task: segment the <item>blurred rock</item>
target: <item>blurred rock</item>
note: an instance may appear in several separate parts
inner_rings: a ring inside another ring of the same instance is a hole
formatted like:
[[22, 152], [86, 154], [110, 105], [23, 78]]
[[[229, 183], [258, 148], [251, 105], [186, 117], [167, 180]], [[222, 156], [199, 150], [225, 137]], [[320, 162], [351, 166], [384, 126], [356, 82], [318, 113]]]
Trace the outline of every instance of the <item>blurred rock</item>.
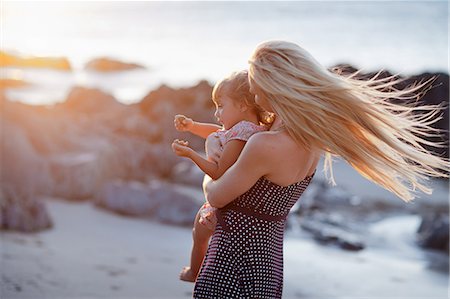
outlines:
[[23, 67], [46, 68], [50, 68], [62, 70], [71, 70], [71, 66], [67, 58], [61, 57], [44, 57], [30, 56], [26, 57], [10, 53], [4, 51], [0, 51], [0, 67]]
[[127, 182], [119, 180], [115, 180], [104, 184], [95, 199], [95, 204], [99, 206], [123, 215], [138, 216], [152, 215], [160, 203], [156, 200], [152, 200], [150, 193], [150, 188], [145, 184], [137, 182]]
[[102, 58], [97, 58], [90, 61], [86, 64], [85, 69], [94, 70], [94, 71], [103, 72], [111, 72], [128, 70], [140, 68], [146, 68], [143, 66], [138, 64], [132, 63], [123, 62], [115, 59], [104, 57], [100, 57]]
[[338, 246], [343, 249], [353, 251], [358, 251], [364, 249], [365, 245], [360, 237], [356, 234], [345, 230], [336, 226], [336, 225], [327, 223], [310, 218], [308, 219], [301, 219], [300, 223], [302, 228], [312, 234], [314, 239], [324, 244], [334, 244]]
[[[0, 195], [2, 204], [0, 207], [0, 229], [8, 230], [12, 230], [24, 232], [35, 232], [47, 229], [53, 226], [50, 216], [44, 203], [37, 199], [32, 197], [28, 198], [17, 198], [21, 195], [9, 193], [2, 189]], [[16, 197], [16, 198], [4, 198], [12, 196]]]
[[183, 161], [179, 163], [174, 167], [172, 176], [171, 178], [174, 183], [178, 183], [182, 184], [195, 186], [197, 187], [202, 186], [204, 174], [197, 166], [190, 161], [183, 160]]
[[144, 217], [145, 216], [151, 217], [161, 222], [176, 225], [192, 225], [198, 209], [198, 205], [195, 199], [188, 196], [177, 191], [169, 185], [154, 180], [151, 184], [146, 184], [135, 182], [113, 181], [104, 185], [95, 200], [96, 205], [115, 212], [125, 215]]
[[32, 84], [28, 82], [20, 79], [19, 79], [4, 78], [0, 79], [0, 89], [13, 88], [20, 88], [27, 87], [31, 85]]
[[197, 121], [215, 123], [214, 112], [214, 105], [211, 99], [212, 86], [206, 81], [202, 81], [195, 86], [188, 88], [173, 89], [164, 85], [153, 91], [143, 98], [138, 105], [143, 115], [149, 118], [153, 125], [157, 126], [161, 133], [159, 142], [170, 145], [174, 139], [184, 139], [189, 140], [190, 145], [197, 151], [203, 151], [205, 140], [201, 138], [185, 132], [179, 132], [175, 130], [173, 123], [174, 116], [177, 114], [183, 114]]
[[117, 110], [124, 109], [126, 106], [120, 103], [111, 95], [98, 89], [93, 88], [89, 88], [78, 86], [76, 86], [71, 89], [65, 101], [59, 105], [69, 111], [72, 112], [85, 113], [83, 114], [93, 115], [107, 113], [116, 113]]
[[83, 153], [69, 153], [53, 156], [49, 158], [50, 165], [54, 182], [54, 191], [52, 195], [62, 198], [69, 199], [85, 199], [93, 196], [98, 188], [101, 181], [103, 173], [102, 172], [103, 168], [100, 161], [98, 154], [90, 152]]
[[166, 183], [155, 188], [151, 196], [161, 202], [156, 213], [156, 219], [164, 223], [183, 226], [192, 226], [199, 207], [197, 200], [185, 194], [179, 192]]
[[420, 226], [417, 232], [417, 239], [419, 244], [423, 247], [438, 250], [443, 252], [449, 254], [449, 214], [427, 214], [422, 217], [422, 221]]

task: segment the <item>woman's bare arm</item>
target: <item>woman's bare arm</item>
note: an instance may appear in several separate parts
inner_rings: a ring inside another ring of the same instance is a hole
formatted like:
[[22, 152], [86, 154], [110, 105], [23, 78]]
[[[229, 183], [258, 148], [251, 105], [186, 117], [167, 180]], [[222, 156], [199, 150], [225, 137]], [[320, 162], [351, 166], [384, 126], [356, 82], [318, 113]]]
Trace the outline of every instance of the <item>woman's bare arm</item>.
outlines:
[[212, 207], [220, 208], [225, 206], [250, 189], [256, 182], [260, 178], [269, 172], [271, 165], [271, 157], [273, 150], [263, 136], [265, 134], [256, 134], [250, 138], [236, 162], [218, 179], [214, 181], [210, 179], [205, 179], [203, 186], [205, 195], [207, 200]]

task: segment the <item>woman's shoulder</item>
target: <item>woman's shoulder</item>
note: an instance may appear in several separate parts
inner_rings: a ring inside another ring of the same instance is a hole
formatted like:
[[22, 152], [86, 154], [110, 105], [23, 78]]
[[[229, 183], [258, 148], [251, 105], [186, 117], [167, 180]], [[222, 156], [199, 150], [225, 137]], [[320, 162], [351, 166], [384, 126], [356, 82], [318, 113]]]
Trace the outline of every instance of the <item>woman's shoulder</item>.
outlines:
[[282, 144], [280, 144], [281, 139], [276, 132], [268, 131], [263, 131], [253, 135], [248, 139], [246, 146], [251, 150], [254, 151], [260, 151], [269, 154], [271, 150], [276, 148], [280, 146], [282, 146]]
[[247, 145], [252, 148], [253, 151], [257, 151], [259, 150], [264, 151], [264, 154], [269, 156], [274, 155], [302, 155], [308, 152], [308, 149], [300, 146], [295, 141], [286, 131], [265, 131], [251, 136], [247, 142]]

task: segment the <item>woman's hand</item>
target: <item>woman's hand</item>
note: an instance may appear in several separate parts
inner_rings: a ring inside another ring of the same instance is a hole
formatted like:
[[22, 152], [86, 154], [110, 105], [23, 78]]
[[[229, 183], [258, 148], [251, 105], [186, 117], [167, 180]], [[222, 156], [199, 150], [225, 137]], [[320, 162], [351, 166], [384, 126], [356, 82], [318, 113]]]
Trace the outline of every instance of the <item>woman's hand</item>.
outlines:
[[190, 118], [187, 117], [183, 115], [176, 115], [174, 119], [174, 125], [177, 130], [182, 132], [187, 131], [191, 131], [194, 125], [194, 121]]
[[222, 146], [220, 142], [219, 138], [216, 133], [212, 133], [206, 138], [205, 145], [205, 151], [207, 155], [208, 159], [216, 163], [220, 160], [222, 152]]
[[188, 142], [186, 141], [175, 139], [173, 143], [172, 144], [172, 149], [176, 155], [181, 157], [185, 157], [189, 158], [193, 152], [193, 148], [192, 150], [188, 145]]

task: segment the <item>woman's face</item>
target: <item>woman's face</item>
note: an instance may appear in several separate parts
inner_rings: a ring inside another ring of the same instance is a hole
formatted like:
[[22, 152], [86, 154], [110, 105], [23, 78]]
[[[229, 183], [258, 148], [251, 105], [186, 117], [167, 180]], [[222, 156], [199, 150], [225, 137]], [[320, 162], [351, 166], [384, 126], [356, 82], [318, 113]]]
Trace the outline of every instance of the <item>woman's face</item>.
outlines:
[[268, 112], [273, 112], [273, 110], [270, 104], [259, 88], [255, 83], [249, 76], [248, 79], [249, 81], [250, 91], [255, 97], [255, 102], [263, 109]]

